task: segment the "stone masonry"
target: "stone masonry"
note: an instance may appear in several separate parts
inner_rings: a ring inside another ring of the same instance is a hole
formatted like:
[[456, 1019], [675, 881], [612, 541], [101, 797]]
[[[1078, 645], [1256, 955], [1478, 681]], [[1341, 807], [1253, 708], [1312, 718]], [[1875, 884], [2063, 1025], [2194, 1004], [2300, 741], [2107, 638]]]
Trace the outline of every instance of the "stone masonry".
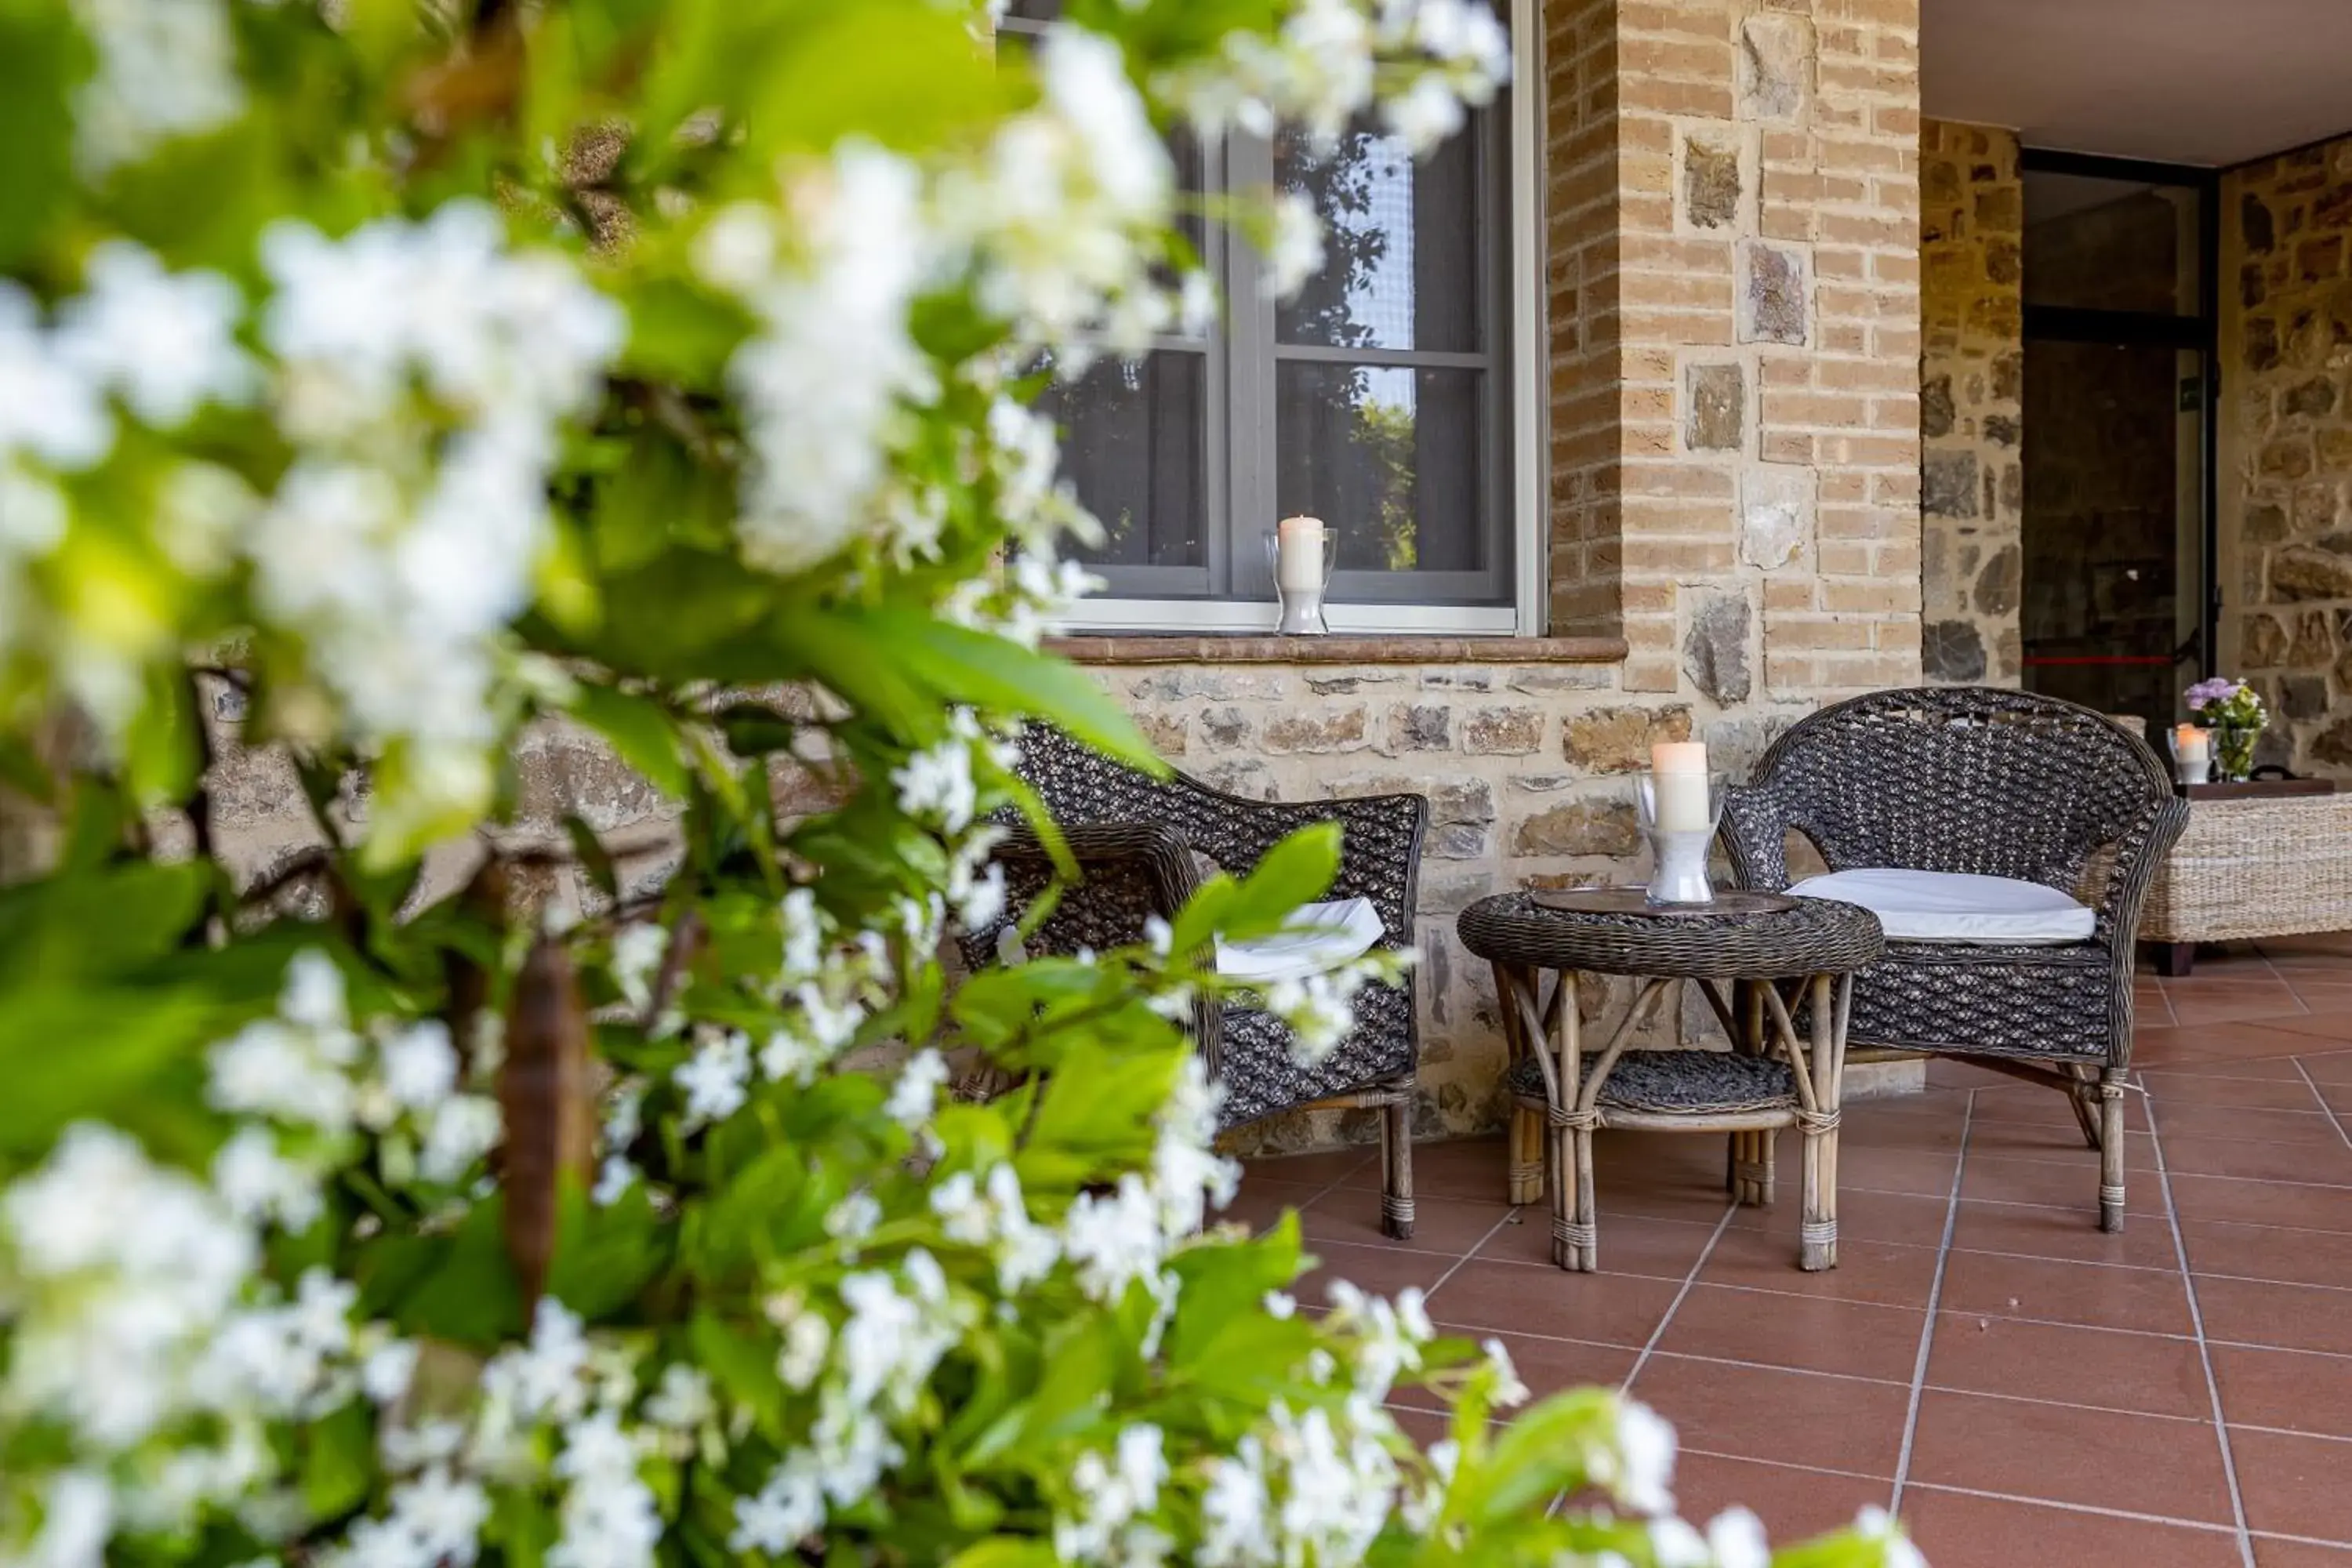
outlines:
[[2022, 347], [2021, 343], [2022, 199], [2016, 133], [2000, 128], [1928, 121], [1921, 132], [1922, 355], [1920, 363], [1923, 668], [1930, 682], [2016, 686], [2021, 675]]
[[2352, 237], [2352, 137], [2233, 170], [2223, 181], [2222, 489], [2221, 522], [2224, 670], [2257, 679], [2273, 708], [2276, 761], [2352, 782], [2352, 273], [2346, 265]]

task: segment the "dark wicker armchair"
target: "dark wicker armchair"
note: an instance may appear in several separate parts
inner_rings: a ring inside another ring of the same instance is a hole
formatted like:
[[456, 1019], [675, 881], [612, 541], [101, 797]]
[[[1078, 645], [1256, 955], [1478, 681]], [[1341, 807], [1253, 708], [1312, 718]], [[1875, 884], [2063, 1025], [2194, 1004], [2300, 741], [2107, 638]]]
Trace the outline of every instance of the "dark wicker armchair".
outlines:
[[1741, 886], [1766, 891], [1789, 886], [1785, 837], [1791, 829], [1811, 842], [1832, 870], [1887, 868], [2007, 877], [2078, 893], [2088, 878], [2097, 923], [2088, 940], [2057, 945], [1971, 945], [1888, 941], [1885, 958], [1855, 978], [1850, 1037], [1854, 1044], [1957, 1055], [2067, 1093], [2089, 1143], [2101, 1151], [2100, 1226], [2120, 1230], [2125, 1205], [2122, 1099], [2132, 1050], [2134, 937], [2151, 879], [2187, 818], [2166, 769], [2144, 742], [2090, 709], [2005, 689], [1951, 688], [1885, 691], [1830, 707], [1797, 723], [1769, 750], [1751, 785], [1730, 792], [1722, 833]]
[[[1171, 916], [1200, 885], [1196, 853], [1234, 875], [1245, 874], [1272, 846], [1297, 828], [1333, 818], [1344, 825], [1341, 865], [1329, 897], [1369, 899], [1386, 928], [1381, 945], [1399, 949], [1412, 944], [1420, 852], [1429, 805], [1419, 795], [1369, 796], [1307, 804], [1259, 802], [1230, 795], [1178, 773], [1164, 781], [1147, 777], [1057, 732], [1034, 726], [1024, 735], [1021, 770], [1066, 835], [1082, 874], [1028, 943], [1033, 952], [1066, 952], [1136, 942], [1150, 915]], [[1355, 997], [1355, 1028], [1320, 1063], [1305, 1068], [1291, 1054], [1288, 1032], [1277, 1019], [1253, 1007], [1202, 1005], [1195, 1018], [1194, 1037], [1213, 1075], [1224, 1086], [1222, 1125], [1230, 1128], [1306, 1105], [1380, 1108], [1384, 1169], [1382, 1227], [1391, 1237], [1408, 1238], [1413, 1224], [1410, 1130], [1418, 1054], [1416, 992], [1410, 973], [1401, 985], [1368, 985]], [[995, 853], [1007, 876], [1009, 920], [1048, 884], [1052, 866], [1033, 836], [1017, 831]], [[978, 963], [994, 954], [993, 931], [969, 939], [966, 955]]]

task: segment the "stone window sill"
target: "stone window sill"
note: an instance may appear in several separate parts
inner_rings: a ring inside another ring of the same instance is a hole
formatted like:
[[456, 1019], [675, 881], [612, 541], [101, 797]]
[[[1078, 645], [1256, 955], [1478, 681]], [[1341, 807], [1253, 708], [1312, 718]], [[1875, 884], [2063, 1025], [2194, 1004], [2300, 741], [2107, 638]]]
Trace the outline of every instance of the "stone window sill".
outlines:
[[1045, 639], [1045, 650], [1083, 665], [1243, 664], [1314, 665], [1444, 664], [1614, 664], [1627, 657], [1623, 639], [1604, 637], [1448, 637], [1429, 635], [1286, 637], [1275, 635], [1139, 635], [1055, 637]]

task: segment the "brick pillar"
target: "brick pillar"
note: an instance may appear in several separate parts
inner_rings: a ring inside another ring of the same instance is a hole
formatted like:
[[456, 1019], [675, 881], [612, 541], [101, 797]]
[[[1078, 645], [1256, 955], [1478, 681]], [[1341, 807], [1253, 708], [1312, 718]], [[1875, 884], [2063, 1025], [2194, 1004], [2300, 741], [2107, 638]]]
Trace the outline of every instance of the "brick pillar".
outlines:
[[[1580, 282], [1574, 314], [1554, 321], [1555, 500], [1575, 503], [1555, 515], [1554, 611], [1580, 631], [1601, 619], [1591, 602], [1612, 589], [1630, 651], [1622, 679], [1628, 691], [1686, 692], [1727, 710], [1759, 701], [1801, 703], [1917, 679], [1919, 673], [1919, 388], [1917, 0], [1574, 0], [1550, 7], [1555, 311], [1564, 272]], [[1562, 215], [1594, 213], [1580, 196], [1594, 163], [1581, 138], [1613, 130], [1615, 189], [1598, 234]], [[1594, 275], [1610, 279], [1614, 312], [1591, 299]], [[1592, 504], [1607, 492], [1608, 456], [1620, 465], [1613, 506]], [[1616, 570], [1578, 575], [1588, 562], [1606, 561], [1612, 531]], [[1613, 418], [1613, 440], [1592, 432], [1594, 405]], [[1591, 253], [1613, 245], [1614, 273]]]

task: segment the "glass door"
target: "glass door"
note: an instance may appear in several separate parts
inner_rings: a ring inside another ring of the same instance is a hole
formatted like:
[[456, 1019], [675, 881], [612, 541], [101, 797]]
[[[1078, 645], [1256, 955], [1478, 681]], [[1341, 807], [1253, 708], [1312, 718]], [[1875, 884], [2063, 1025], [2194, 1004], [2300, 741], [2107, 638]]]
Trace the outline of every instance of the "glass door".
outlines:
[[2211, 572], [2211, 179], [2205, 172], [2030, 152], [2025, 156], [2022, 655], [2027, 689], [2147, 720], [2151, 736], [2178, 718], [2181, 690], [2206, 671], [2213, 616]]

